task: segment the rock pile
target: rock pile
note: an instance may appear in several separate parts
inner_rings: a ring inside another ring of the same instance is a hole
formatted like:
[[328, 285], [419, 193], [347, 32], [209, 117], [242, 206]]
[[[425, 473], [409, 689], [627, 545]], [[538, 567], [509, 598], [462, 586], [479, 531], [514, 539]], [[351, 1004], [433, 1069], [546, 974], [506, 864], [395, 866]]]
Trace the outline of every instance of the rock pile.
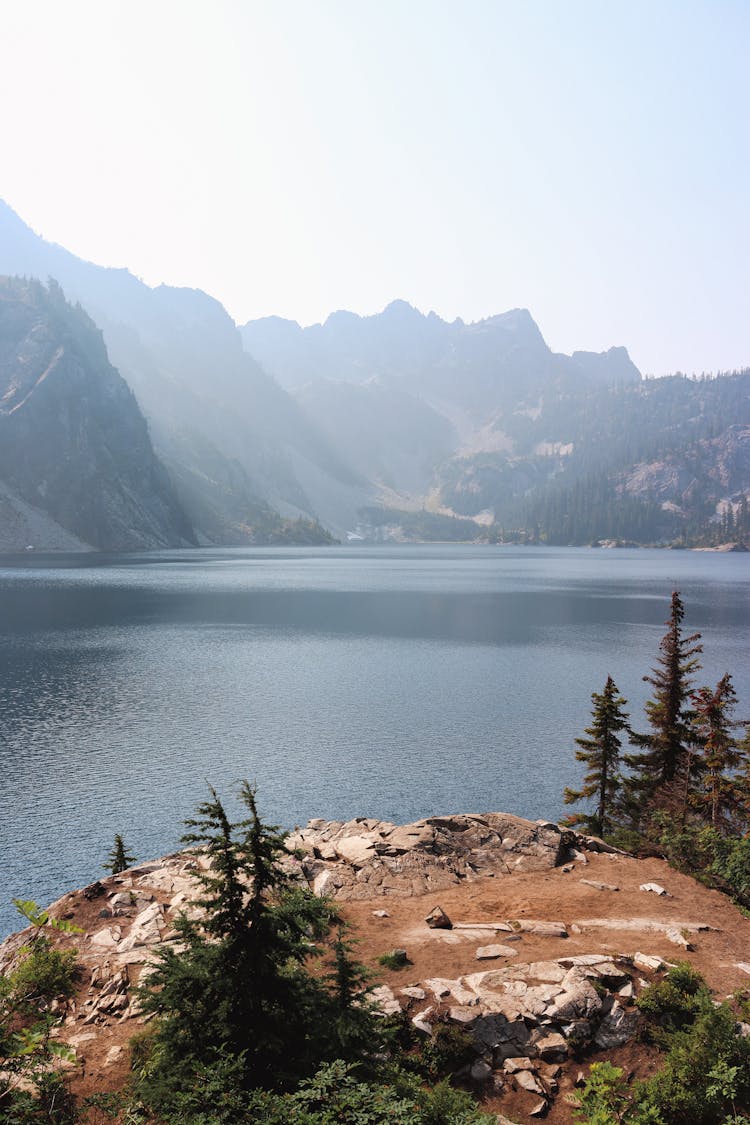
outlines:
[[[585, 839], [546, 821], [533, 822], [501, 812], [478, 815], [435, 816], [403, 826], [373, 819], [359, 818], [345, 823], [313, 820], [290, 836], [287, 845], [302, 857], [302, 872], [314, 891], [345, 901], [360, 900], [382, 895], [405, 896], [421, 895], [480, 878], [507, 876], [517, 872], [541, 871], [561, 864], [571, 849]], [[606, 846], [592, 839], [588, 846]]]
[[[516, 964], [451, 979], [432, 978], [397, 990], [382, 985], [373, 995], [385, 1014], [406, 1013], [416, 1030], [428, 1036], [439, 1022], [461, 1026], [472, 1035], [478, 1058], [469, 1069], [474, 1082], [491, 1083], [495, 1091], [523, 1089], [544, 1103], [531, 1106], [531, 1111], [541, 1116], [557, 1093], [561, 1066], [573, 1051], [585, 1044], [604, 1051], [622, 1046], [632, 1038], [640, 1020], [631, 1005], [635, 993], [633, 957], [621, 955], [614, 958], [592, 953], [527, 964]], [[649, 968], [663, 968], [663, 962]]]

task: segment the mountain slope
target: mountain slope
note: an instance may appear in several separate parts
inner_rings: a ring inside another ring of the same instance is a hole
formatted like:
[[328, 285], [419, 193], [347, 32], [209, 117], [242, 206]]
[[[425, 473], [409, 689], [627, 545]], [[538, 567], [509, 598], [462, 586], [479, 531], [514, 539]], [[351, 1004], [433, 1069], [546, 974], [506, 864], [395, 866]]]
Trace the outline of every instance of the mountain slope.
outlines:
[[[366, 485], [335, 451], [295, 401], [244, 351], [235, 325], [219, 303], [201, 291], [161, 286], [151, 289], [125, 270], [108, 269], [83, 261], [36, 236], [7, 205], [0, 203], [0, 272], [56, 279], [71, 299], [79, 300], [102, 330], [112, 360], [135, 393], [151, 427], [155, 445], [177, 482], [181, 501], [204, 541], [246, 542], [268, 515], [268, 502], [290, 516], [319, 514], [334, 526], [345, 527], [369, 492]], [[203, 526], [208, 504], [210, 518]]]
[[[168, 477], [153, 451], [147, 426], [130, 389], [109, 361], [100, 333], [82, 310], [69, 307], [54, 282], [47, 291], [39, 282], [0, 278], [0, 480], [5, 483], [5, 534], [9, 546], [21, 547], [18, 537], [30, 534], [30, 516], [25, 504], [44, 513], [72, 535], [55, 546], [72, 547], [77, 540], [97, 548], [119, 550], [189, 544], [195, 541], [190, 524], [180, 506]], [[43, 540], [56, 536], [39, 525]], [[26, 523], [12, 531], [20, 519]]]
[[451, 538], [444, 516], [451, 513], [554, 542], [587, 542], [594, 538], [626, 537], [648, 542], [711, 536], [721, 527], [743, 530], [750, 489], [747, 436], [750, 431], [750, 399], [747, 373], [700, 381], [678, 377], [643, 381], [623, 347], [599, 354], [577, 351], [571, 357], [552, 353], [527, 310], [518, 309], [469, 325], [423, 315], [403, 302], [395, 302], [375, 317], [338, 313], [310, 329], [274, 317], [249, 323], [241, 330], [246, 345], [295, 393], [308, 412], [347, 449], [347, 456], [365, 473], [385, 486], [381, 500], [390, 510], [378, 516], [370, 505], [362, 514], [365, 533], [393, 524], [398, 535], [424, 534], [431, 521], [405, 515], [421, 507], [441, 516], [433, 521], [434, 534]]

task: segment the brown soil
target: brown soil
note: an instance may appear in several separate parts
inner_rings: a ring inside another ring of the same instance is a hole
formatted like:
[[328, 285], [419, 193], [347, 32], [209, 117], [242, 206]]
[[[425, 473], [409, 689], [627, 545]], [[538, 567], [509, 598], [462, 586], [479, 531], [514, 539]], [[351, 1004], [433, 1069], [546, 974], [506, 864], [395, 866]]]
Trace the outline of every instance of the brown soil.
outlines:
[[[580, 953], [634, 954], [637, 950], [672, 961], [687, 960], [703, 974], [718, 999], [750, 986], [750, 977], [735, 965], [750, 958], [750, 923], [726, 897], [669, 868], [662, 860], [589, 853], [587, 865], [577, 861], [569, 872], [558, 867], [544, 872], [483, 879], [413, 898], [384, 897], [342, 905], [342, 913], [352, 924], [358, 937], [357, 956], [377, 974], [377, 981], [397, 989], [434, 976], [451, 978], [507, 963], [503, 961], [477, 962], [476, 946], [506, 940], [507, 935], [489, 936], [478, 941], [476, 935], [462, 935], [460, 930], [429, 930], [423, 919], [439, 903], [454, 923], [522, 919], [565, 922], [571, 935], [565, 939], [522, 933], [514, 943], [518, 963], [547, 960]], [[73, 1091], [80, 1095], [119, 1089], [127, 1081], [130, 1037], [141, 1028], [140, 1021], [131, 1019], [104, 1027], [83, 1028], [95, 1037], [78, 1044], [80, 1063], [72, 1075]], [[708, 924], [714, 929], [688, 935], [695, 948], [691, 953], [676, 947], [664, 934], [643, 928], [629, 930], [579, 925], [595, 919], [656, 920], [671, 924]], [[586, 1074], [590, 1063], [604, 1055], [568, 1060], [560, 1077], [560, 1091], [546, 1119], [553, 1125], [572, 1122], [572, 1110], [564, 1095], [572, 1093], [579, 1070]], [[653, 1072], [659, 1057], [637, 1042], [606, 1056], [640, 1078]], [[486, 1099], [485, 1108], [523, 1122], [538, 1099], [522, 1091]], [[100, 912], [106, 899], [86, 900], [78, 891], [64, 901], [76, 924], [89, 932], [101, 926]], [[394, 948], [405, 948], [410, 964], [398, 973], [380, 968], [377, 957]], [[657, 882], [671, 892], [669, 899], [638, 890], [640, 883]], [[619, 891], [601, 891], [580, 882], [582, 877], [619, 886]], [[84, 998], [90, 981], [90, 968], [83, 969], [79, 995]], [[107, 1055], [115, 1045], [124, 1048], [118, 1060], [105, 1065]], [[388, 918], [374, 917], [375, 910], [388, 910]], [[131, 967], [131, 978], [136, 979], [138, 969]]]

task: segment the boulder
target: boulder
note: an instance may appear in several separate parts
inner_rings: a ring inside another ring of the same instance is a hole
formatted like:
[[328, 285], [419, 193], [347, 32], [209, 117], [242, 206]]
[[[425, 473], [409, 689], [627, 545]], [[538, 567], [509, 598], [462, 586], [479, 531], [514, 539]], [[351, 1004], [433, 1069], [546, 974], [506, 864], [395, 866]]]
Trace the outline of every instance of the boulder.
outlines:
[[518, 1086], [528, 1092], [543, 1096], [546, 1092], [539, 1079], [532, 1070], [520, 1070], [513, 1074], [513, 1077]]
[[535, 1047], [539, 1058], [546, 1062], [564, 1062], [568, 1055], [568, 1046], [567, 1042], [563, 1036], [555, 1031], [536, 1041]]
[[426, 925], [432, 929], [451, 929], [453, 924], [448, 916], [440, 906], [436, 905], [430, 912], [425, 919]]
[[637, 1013], [625, 1009], [615, 999], [610, 1010], [601, 1021], [594, 1035], [594, 1041], [597, 1047], [602, 1050], [611, 1050], [622, 1046], [634, 1037], [638, 1027], [639, 1019]]
[[339, 857], [356, 867], [361, 867], [375, 857], [372, 838], [360, 835], [350, 835], [336, 841], [334, 845], [335, 850]]

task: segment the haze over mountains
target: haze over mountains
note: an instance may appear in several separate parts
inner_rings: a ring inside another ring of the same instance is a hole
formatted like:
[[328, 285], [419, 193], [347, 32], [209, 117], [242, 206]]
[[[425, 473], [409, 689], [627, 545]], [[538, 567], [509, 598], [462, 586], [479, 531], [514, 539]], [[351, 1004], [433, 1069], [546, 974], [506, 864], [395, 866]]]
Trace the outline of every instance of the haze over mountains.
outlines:
[[[699, 382], [680, 377], [644, 381], [623, 347], [563, 356], [551, 352], [528, 311], [518, 309], [472, 324], [425, 316], [401, 300], [371, 318], [341, 311], [309, 329], [273, 316], [237, 327], [219, 303], [201, 291], [147, 286], [128, 272], [89, 264], [34, 234], [10, 208], [0, 203], [0, 275], [57, 279], [69, 301], [78, 301], [101, 330], [106, 347], [89, 348], [88, 388], [100, 373], [102, 388], [113, 383], [113, 364], [130, 387], [148, 423], [153, 451], [131, 395], [122, 401], [122, 428], [102, 426], [79, 382], [45, 372], [39, 352], [22, 444], [28, 450], [37, 441], [64, 461], [74, 494], [96, 493], [102, 475], [82, 447], [49, 432], [75, 413], [97, 435], [100, 449], [128, 449], [149, 480], [161, 482], [136, 515], [86, 524], [48, 491], [49, 465], [36, 465], [19, 488], [19, 447], [7, 444], [0, 468], [0, 481], [24, 502], [54, 518], [61, 527], [94, 547], [326, 540], [322, 525], [341, 538], [349, 532], [444, 538], [501, 537], [508, 532], [558, 543], [620, 536], [646, 542], [735, 528], [745, 517], [750, 483], [750, 372]], [[62, 310], [58, 291], [5, 289], [37, 313], [48, 352], [58, 348], [48, 302]], [[0, 352], [6, 359], [6, 381], [1, 388], [4, 425], [14, 402], [11, 370], [23, 342], [6, 314], [0, 321]], [[55, 386], [60, 406], [39, 419], [29, 407]], [[95, 335], [83, 314], [68, 310], [61, 319]], [[143, 520], [158, 498], [158, 528]], [[127, 467], [113, 473], [126, 492]]]

